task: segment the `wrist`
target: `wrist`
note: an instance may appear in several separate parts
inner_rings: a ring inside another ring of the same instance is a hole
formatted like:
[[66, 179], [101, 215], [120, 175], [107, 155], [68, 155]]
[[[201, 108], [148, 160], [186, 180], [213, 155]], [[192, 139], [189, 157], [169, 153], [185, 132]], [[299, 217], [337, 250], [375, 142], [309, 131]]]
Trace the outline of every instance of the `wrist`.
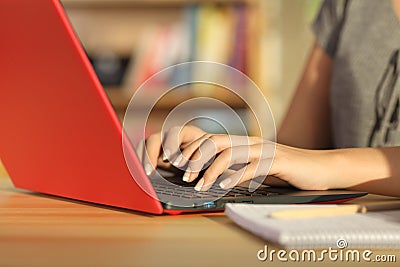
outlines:
[[346, 153], [342, 153], [343, 151], [339, 149], [334, 150], [330, 150], [322, 151], [326, 167], [326, 179], [328, 189], [343, 189], [348, 187], [351, 185], [346, 173], [347, 168], [349, 163], [348, 160], [350, 160], [346, 157]]
[[390, 176], [390, 170], [387, 166], [386, 160], [379, 149], [369, 148], [349, 148], [345, 149], [329, 150], [329, 157], [331, 161], [330, 169], [335, 179], [331, 179], [333, 188], [353, 188], [353, 187], [367, 182], [372, 180]]

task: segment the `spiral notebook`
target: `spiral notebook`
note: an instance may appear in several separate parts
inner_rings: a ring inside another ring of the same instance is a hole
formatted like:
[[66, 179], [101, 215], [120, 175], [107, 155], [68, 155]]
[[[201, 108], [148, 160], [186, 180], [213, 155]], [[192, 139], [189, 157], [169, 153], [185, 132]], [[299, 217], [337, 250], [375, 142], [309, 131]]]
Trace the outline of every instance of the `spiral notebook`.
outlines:
[[[312, 207], [318, 207], [318, 205], [299, 205], [235, 204], [226, 204], [225, 209], [226, 215], [241, 227], [266, 240], [285, 247], [294, 248], [346, 248], [400, 248], [400, 210], [395, 210], [374, 212], [370, 212], [363, 214], [357, 214], [295, 219], [278, 219], [270, 218], [269, 214], [276, 211], [291, 208], [301, 209]], [[336, 205], [324, 205], [326, 207]]]

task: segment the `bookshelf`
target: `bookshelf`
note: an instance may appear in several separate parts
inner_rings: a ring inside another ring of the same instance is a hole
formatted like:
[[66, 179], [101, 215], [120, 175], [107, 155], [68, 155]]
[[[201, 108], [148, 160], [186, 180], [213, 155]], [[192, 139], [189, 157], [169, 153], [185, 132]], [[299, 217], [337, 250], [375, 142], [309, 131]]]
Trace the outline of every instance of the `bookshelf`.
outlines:
[[[185, 24], [191, 7], [197, 15], [213, 10], [216, 16], [215, 11], [230, 12], [239, 6], [243, 11], [245, 18], [243, 36], [245, 49], [244, 56], [245, 73], [256, 83], [268, 100], [278, 125], [281, 120], [300, 74], [312, 40], [312, 36], [309, 30], [309, 24], [319, 4], [320, 0], [168, 0], [61, 0], [72, 23], [89, 56], [96, 58], [105, 53], [111, 54], [114, 59], [128, 59], [138, 62], [147, 51], [143, 49], [144, 44], [143, 39], [160, 40], [150, 34], [164, 28], [170, 29], [174, 26]], [[120, 84], [104, 85], [106, 92], [121, 119], [132, 95], [138, 86], [140, 79], [135, 82], [127, 83], [126, 73]], [[164, 99], [157, 107], [165, 112], [169, 111], [178, 103], [188, 98], [199, 95], [192, 92]], [[243, 102], [230, 96], [211, 95], [210, 96], [223, 101], [236, 110], [245, 109]], [[196, 57], [189, 57], [180, 61], [199, 60], [212, 60], [233, 65], [225, 58], [219, 58], [215, 55], [207, 55]], [[229, 48], [226, 42], [223, 46], [214, 49], [223, 52], [225, 48]], [[130, 62], [127, 68], [134, 66], [134, 69], [143, 65]], [[208, 53], [213, 47], [209, 44], [205, 44]], [[169, 61], [167, 65], [180, 62]], [[211, 41], [223, 39], [221, 34], [221, 38], [215, 38]], [[136, 73], [130, 69], [130, 76]], [[164, 68], [161, 63], [158, 70]]]
[[[221, 62], [240, 69], [254, 80], [257, 80], [257, 65], [258, 51], [256, 38], [250, 38], [257, 30], [255, 23], [257, 19], [259, 1], [251, 0], [200, 0], [194, 1], [172, 0], [61, 0], [75, 30], [93, 63], [96, 71], [96, 58], [101, 57], [105, 54], [112, 57], [107, 59], [118, 63], [129, 58], [129, 62], [125, 68], [122, 80], [117, 83], [110, 83], [102, 81], [101, 75], [98, 75], [118, 115], [121, 119], [131, 97], [140, 84], [156, 72], [171, 65], [192, 60], [203, 60]], [[156, 107], [164, 112], [170, 110], [183, 101], [192, 97], [205, 96], [218, 99], [235, 109], [245, 109], [246, 105], [238, 98], [228, 94], [199, 94], [198, 90], [188, 90], [188, 92], [166, 97]], [[211, 109], [216, 108], [211, 106], [196, 108]], [[143, 102], [143, 106], [151, 104]]]

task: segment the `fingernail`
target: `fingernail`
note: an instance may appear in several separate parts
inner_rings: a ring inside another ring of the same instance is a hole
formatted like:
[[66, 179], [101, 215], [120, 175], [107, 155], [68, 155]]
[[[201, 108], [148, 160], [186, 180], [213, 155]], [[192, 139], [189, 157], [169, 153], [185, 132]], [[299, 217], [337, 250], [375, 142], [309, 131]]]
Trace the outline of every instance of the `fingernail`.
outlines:
[[145, 169], [146, 176], [147, 174], [149, 176], [152, 172], [152, 166], [150, 164], [146, 164], [144, 169]]
[[179, 164], [182, 160], [182, 155], [180, 154], [175, 160], [173, 163], [174, 166], [178, 166]]
[[224, 180], [219, 183], [219, 185], [222, 189], [226, 189], [229, 184], [231, 183], [231, 179], [229, 178], [228, 178]]
[[196, 191], [201, 191], [202, 187], [204, 183], [204, 179], [202, 178], [201, 178], [194, 188]]
[[182, 180], [186, 182], [190, 181], [189, 180], [190, 172], [190, 167], [188, 167], [184, 175], [183, 176]]
[[164, 152], [163, 157], [163, 161], [167, 161], [170, 155], [170, 152], [167, 148]]
[[205, 185], [204, 183], [201, 189], [201, 191], [207, 191], [212, 187], [213, 183], [206, 183]]

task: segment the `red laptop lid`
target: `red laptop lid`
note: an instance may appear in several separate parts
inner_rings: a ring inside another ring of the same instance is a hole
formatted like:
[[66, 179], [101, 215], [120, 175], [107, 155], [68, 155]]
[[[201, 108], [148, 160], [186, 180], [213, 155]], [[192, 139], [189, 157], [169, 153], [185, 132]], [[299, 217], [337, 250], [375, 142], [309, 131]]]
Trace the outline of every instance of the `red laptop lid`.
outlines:
[[[59, 2], [54, 0], [41, 1], [21, 0], [1, 0], [0, 5], [0, 54], [0, 126], [0, 157], [16, 187], [49, 194], [97, 203], [159, 214], [163, 211], [160, 202], [147, 195], [135, 182], [126, 165], [122, 149], [121, 126]], [[135, 175], [143, 180], [143, 184], [153, 190], [135, 155], [132, 151], [132, 158], [138, 166]]]

